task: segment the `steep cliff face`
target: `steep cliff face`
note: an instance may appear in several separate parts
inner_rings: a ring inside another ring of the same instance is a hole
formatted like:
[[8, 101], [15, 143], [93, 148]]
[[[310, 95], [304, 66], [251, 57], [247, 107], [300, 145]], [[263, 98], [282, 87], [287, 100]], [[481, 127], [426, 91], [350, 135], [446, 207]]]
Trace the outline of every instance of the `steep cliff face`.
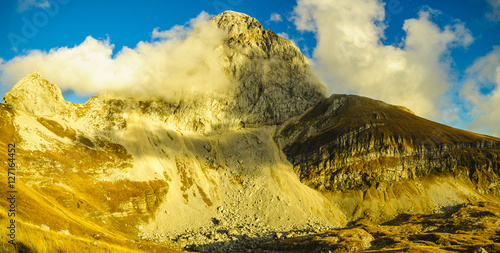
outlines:
[[134, 98], [122, 98], [109, 94], [100, 94], [90, 100], [87, 104], [93, 108], [101, 107], [100, 112], [109, 111], [116, 117], [122, 113], [132, 114], [137, 113], [156, 121], [163, 122], [174, 128], [208, 134], [218, 134], [244, 127], [256, 127], [264, 125], [272, 125], [281, 123], [290, 117], [298, 115], [321, 98], [326, 98], [325, 88], [321, 81], [316, 77], [307, 60], [296, 46], [290, 41], [279, 36], [269, 29], [264, 30], [263, 26], [256, 19], [241, 13], [230, 11], [226, 11], [211, 19], [216, 26], [228, 34], [216, 50], [222, 51], [222, 55], [219, 60], [220, 66], [232, 84], [228, 89], [222, 93], [194, 98], [182, 98], [176, 101], [167, 101], [163, 99], [155, 98], [141, 100]]
[[317, 100], [326, 96], [325, 87], [313, 72], [306, 59], [297, 47], [290, 41], [279, 36], [269, 29], [264, 30], [262, 26], [256, 19], [244, 14], [230, 11], [226, 11], [210, 20], [229, 34], [224, 45], [225, 56], [223, 60], [223, 67], [238, 84], [235, 92], [236, 98], [229, 106], [233, 108], [234, 116], [241, 117], [244, 123], [250, 125], [263, 124], [273, 124], [280, 123], [292, 116], [300, 114]]
[[399, 107], [386, 104], [382, 102], [358, 96], [333, 95], [329, 98], [325, 99], [302, 115], [285, 123], [279, 130], [276, 138], [294, 166], [302, 181], [313, 188], [325, 191], [345, 191], [355, 189], [366, 189], [383, 183], [421, 178], [430, 175], [448, 175], [459, 178], [468, 178], [483, 192], [499, 194], [500, 150], [500, 139], [456, 129], [421, 118]]

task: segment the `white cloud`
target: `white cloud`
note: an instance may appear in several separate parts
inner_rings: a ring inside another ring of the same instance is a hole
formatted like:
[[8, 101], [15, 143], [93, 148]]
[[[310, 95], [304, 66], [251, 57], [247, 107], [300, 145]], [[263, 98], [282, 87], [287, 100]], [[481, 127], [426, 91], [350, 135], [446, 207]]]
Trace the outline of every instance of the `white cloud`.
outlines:
[[280, 32], [282, 33], [277, 33], [278, 35], [288, 40], [290, 40], [290, 38], [288, 34], [284, 32]]
[[18, 2], [18, 7], [17, 11], [19, 12], [23, 12], [31, 8], [31, 7], [44, 8], [48, 8], [51, 6], [49, 2], [49, 0], [17, 0]]
[[284, 21], [283, 20], [280, 14], [276, 13], [272, 13], [269, 21], [278, 22]]
[[159, 31], [159, 27], [154, 28], [154, 29], [152, 33], [152, 39], [167, 39], [165, 40], [178, 39], [185, 38], [189, 34], [189, 30], [186, 26], [176, 25], [169, 30], [161, 31]]
[[175, 27], [171, 30], [161, 32], [156, 29], [153, 33], [153, 37], [162, 39], [151, 42], [139, 42], [134, 49], [124, 47], [113, 57], [113, 45], [107, 40], [97, 40], [89, 36], [80, 44], [71, 48], [65, 47], [52, 49], [47, 52], [34, 50], [23, 56], [18, 56], [0, 65], [0, 83], [11, 86], [24, 76], [35, 70], [39, 70], [46, 79], [56, 84], [64, 90], [73, 90], [79, 95], [92, 95], [103, 91], [110, 90], [130, 95], [159, 96], [169, 99], [176, 99], [197, 94], [201, 92], [215, 92], [225, 87], [230, 82], [220, 67], [219, 61], [222, 54], [221, 42], [226, 34], [215, 26], [214, 22], [207, 22], [208, 17], [207, 13], [203, 13], [193, 20], [185, 30]]
[[289, 34], [285, 32], [281, 32], [276, 34], [286, 39], [291, 41], [294, 45], [298, 47], [298, 41], [299, 41], [303, 38], [299, 38], [297, 42], [297, 39], [295, 38], [291, 38]]
[[428, 8], [420, 11], [418, 18], [406, 20], [403, 27], [406, 37], [401, 47], [381, 44], [381, 40], [384, 36], [384, 21], [385, 13], [383, 3], [376, 0], [356, 0], [352, 1], [334, 0], [300, 0], [294, 10], [294, 21], [298, 29], [316, 33], [317, 45], [314, 51], [314, 66], [321, 79], [325, 81], [329, 91], [336, 93], [353, 93], [383, 100], [389, 103], [406, 106], [419, 115], [439, 119], [443, 116], [441, 110], [450, 105], [445, 96], [450, 87], [449, 78], [450, 62], [447, 57], [450, 47], [467, 46], [474, 40], [462, 23], [457, 22], [441, 28], [431, 21], [433, 16], [440, 14]]
[[[497, 109], [500, 108], [500, 46], [497, 47], [487, 55], [476, 60], [472, 66], [468, 68], [467, 72], [469, 76], [469, 79], [460, 92], [461, 97], [465, 99], [471, 108], [470, 115], [474, 122], [469, 127], [470, 129], [475, 131], [486, 132], [495, 136], [500, 136], [500, 110]], [[487, 94], [480, 93], [480, 89], [484, 86], [488, 86], [491, 91]]]
[[488, 0], [488, 2], [490, 5], [492, 9], [491, 12], [489, 12], [486, 14], [487, 18], [491, 21], [497, 22], [500, 21], [500, 0]]
[[163, 31], [159, 31], [159, 28], [154, 28], [153, 32], [152, 33], [152, 39], [164, 39], [168, 40], [177, 39], [183, 39], [187, 38], [193, 28], [194, 27], [198, 24], [210, 19], [210, 15], [207, 13], [203, 11], [197, 17], [192, 19], [184, 25], [176, 25], [171, 28], [171, 29]]

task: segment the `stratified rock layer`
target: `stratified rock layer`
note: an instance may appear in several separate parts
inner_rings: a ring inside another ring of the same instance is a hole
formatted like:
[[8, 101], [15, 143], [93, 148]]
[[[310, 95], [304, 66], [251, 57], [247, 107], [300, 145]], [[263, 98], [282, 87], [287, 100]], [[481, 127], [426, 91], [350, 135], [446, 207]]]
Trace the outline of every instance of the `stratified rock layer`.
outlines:
[[343, 191], [355, 189], [366, 189], [384, 182], [389, 182], [415, 179], [430, 175], [446, 175], [469, 178], [483, 192], [499, 194], [500, 150], [500, 139], [460, 130], [424, 119], [398, 107], [364, 97], [341, 95], [333, 95], [322, 101], [302, 115], [285, 123], [278, 132], [276, 139], [282, 146], [283, 150], [294, 166], [302, 181], [313, 188], [325, 191]]

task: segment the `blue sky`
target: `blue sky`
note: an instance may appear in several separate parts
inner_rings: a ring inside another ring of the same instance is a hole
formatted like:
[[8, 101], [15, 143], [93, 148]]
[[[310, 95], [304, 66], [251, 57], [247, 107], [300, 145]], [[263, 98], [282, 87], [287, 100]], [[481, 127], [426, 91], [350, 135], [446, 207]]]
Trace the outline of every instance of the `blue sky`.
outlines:
[[[32, 0], [9, 0], [1, 3], [0, 16], [0, 97], [9, 90], [17, 80], [31, 71], [42, 68], [40, 61], [30, 60], [43, 53], [48, 66], [55, 68], [61, 67], [50, 62], [51, 51], [67, 47], [69, 51], [87, 41], [90, 46], [84, 51], [92, 57], [92, 49], [112, 50], [109, 61], [113, 65], [113, 60], [124, 47], [136, 50], [139, 42], [153, 43], [159, 38], [152, 38], [153, 30], [166, 31], [177, 25], [189, 27], [188, 22], [203, 12], [213, 15], [228, 9], [245, 13], [258, 19], [264, 26], [294, 41], [310, 61], [330, 93], [351, 93], [363, 95], [406, 106], [422, 116], [461, 128], [500, 136], [500, 115], [492, 109], [500, 105], [500, 93], [498, 86], [500, 74], [495, 46], [500, 46], [500, 0], [440, 0], [434, 1], [412, 0], [403, 1], [393, 0], [382, 1], [370, 0], [343, 1], [337, 0], [263, 1], [232, 0], [196, 1], [156, 1]], [[82, 92], [70, 85], [65, 86], [65, 79], [43, 70], [42, 75], [63, 88], [65, 99], [82, 104], [93, 94], [91, 89]], [[376, 68], [377, 63], [384, 63], [397, 69], [390, 72]]]
[[[133, 47], [140, 41], [149, 41], [154, 28], [168, 29], [176, 25], [182, 25], [203, 11], [215, 15], [227, 9], [243, 12], [256, 18], [263, 23], [270, 18], [271, 13], [276, 12], [285, 15], [291, 12], [296, 3], [292, 1], [255, 1], [233, 0], [199, 1], [163, 1], [159, 0], [141, 1], [129, 1], [117, 0], [97, 1], [63, 0], [54, 1], [58, 3], [63, 2], [54, 17], [49, 17], [47, 24], [39, 28], [37, 34], [25, 44], [19, 45], [19, 53], [14, 52], [7, 36], [11, 31], [22, 36], [23, 17], [32, 22], [38, 12], [50, 9], [32, 6], [27, 10], [22, 12], [18, 11], [19, 4], [16, 0], [2, 1], [0, 12], [0, 20], [2, 24], [0, 47], [0, 55], [5, 60], [10, 59], [24, 50], [37, 49], [48, 50], [52, 48], [66, 46], [70, 47], [79, 44], [89, 35], [95, 38], [110, 38], [116, 49], [120, 49], [124, 46]], [[283, 31], [287, 27], [280, 26]], [[35, 2], [43, 3], [44, 1], [39, 0]]]

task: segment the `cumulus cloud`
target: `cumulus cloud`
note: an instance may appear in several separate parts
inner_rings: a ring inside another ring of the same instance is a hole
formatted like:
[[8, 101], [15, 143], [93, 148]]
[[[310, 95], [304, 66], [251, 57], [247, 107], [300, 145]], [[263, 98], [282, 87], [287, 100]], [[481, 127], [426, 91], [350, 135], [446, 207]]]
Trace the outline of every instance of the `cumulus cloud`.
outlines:
[[[460, 92], [461, 97], [465, 99], [470, 107], [470, 115], [473, 121], [473, 123], [469, 126], [472, 130], [489, 133], [495, 136], [500, 136], [500, 111], [497, 109], [500, 108], [500, 46], [496, 46], [494, 50], [487, 55], [476, 60], [472, 66], [468, 68], [467, 73], [469, 77], [468, 80]], [[487, 92], [481, 92], [481, 88], [486, 88]]]
[[488, 2], [492, 8], [491, 11], [486, 14], [487, 18], [491, 21], [497, 22], [500, 21], [500, 0], [488, 0]]
[[186, 26], [176, 25], [169, 30], [161, 31], [159, 31], [159, 27], [154, 28], [152, 35], [151, 34], [152, 39], [174, 39], [185, 38], [188, 34], [188, 29]]
[[283, 20], [280, 14], [276, 13], [272, 13], [269, 21], [278, 22], [284, 21]]
[[439, 119], [443, 116], [440, 110], [449, 105], [446, 99], [446, 94], [450, 87], [448, 74], [450, 70], [449, 49], [458, 46], [468, 46], [474, 39], [462, 23], [458, 22], [441, 27], [432, 22], [432, 18], [439, 13], [429, 8], [422, 9], [417, 18], [405, 20], [403, 28], [407, 36], [401, 45], [383, 45], [380, 40], [384, 38], [384, 24], [385, 12], [383, 3], [376, 0], [356, 0], [352, 1], [332, 0], [300, 0], [294, 10], [294, 22], [299, 30], [311, 31], [315, 33], [317, 38], [317, 45], [313, 53], [314, 67], [322, 80], [324, 80], [330, 92], [339, 93], [353, 93], [378, 99], [394, 104], [406, 106], [419, 115]]
[[203, 23], [210, 19], [210, 15], [205, 12], [201, 12], [197, 17], [190, 20], [184, 25], [176, 25], [168, 30], [163, 31], [159, 31], [158, 27], [153, 30], [152, 35], [152, 39], [164, 39], [168, 40], [175, 39], [184, 39], [188, 37], [194, 27], [195, 27], [199, 24]]
[[286, 33], [284, 32], [280, 32], [282, 33], [277, 33], [278, 35], [286, 39], [290, 40], [290, 36]]
[[207, 22], [209, 15], [203, 12], [184, 27], [176, 26], [166, 31], [153, 30], [152, 38], [159, 38], [150, 42], [139, 42], [134, 49], [125, 47], [113, 55], [114, 46], [109, 40], [98, 40], [89, 36], [80, 44], [70, 48], [66, 47], [56, 48], [46, 52], [38, 50], [34, 50], [0, 64], [0, 83], [11, 86], [24, 76], [35, 70], [39, 70], [46, 79], [56, 84], [64, 90], [73, 90], [79, 95], [91, 95], [104, 91], [114, 91], [125, 95], [144, 96], [160, 96], [167, 99], [177, 99], [191, 96], [201, 93], [220, 91], [229, 84], [229, 80], [220, 67], [220, 61], [222, 54], [221, 42], [226, 35], [222, 30], [216, 28], [214, 22]]
[[17, 11], [19, 12], [23, 12], [31, 8], [31, 7], [44, 8], [48, 8], [51, 6], [49, 2], [49, 0], [18, 0], [18, 7]]

